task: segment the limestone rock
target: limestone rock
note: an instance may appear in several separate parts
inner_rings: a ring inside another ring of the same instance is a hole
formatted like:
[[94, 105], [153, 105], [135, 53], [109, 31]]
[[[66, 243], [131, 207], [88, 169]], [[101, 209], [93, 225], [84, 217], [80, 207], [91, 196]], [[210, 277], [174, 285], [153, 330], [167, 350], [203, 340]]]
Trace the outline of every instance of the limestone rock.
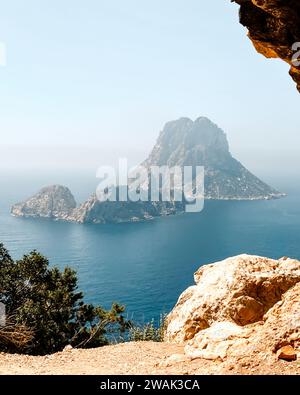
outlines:
[[223, 360], [226, 358], [228, 350], [230, 346], [239, 344], [240, 346], [241, 341], [237, 342], [238, 339], [245, 339], [247, 335], [247, 332], [244, 328], [230, 322], [225, 321], [215, 323], [209, 328], [201, 331], [191, 340], [187, 344], [185, 347], [185, 353], [192, 359], [201, 358], [211, 360], [216, 360], [218, 359]]
[[188, 289], [183, 293], [174, 309], [168, 317], [168, 323], [166, 333], [166, 340], [183, 343], [186, 356], [192, 360], [199, 359], [222, 362], [223, 366], [249, 366], [259, 366], [267, 363], [270, 367], [275, 363], [287, 361], [297, 364], [297, 355], [300, 351], [300, 262], [293, 259], [284, 258], [276, 260], [254, 256], [242, 255], [217, 263], [201, 267], [195, 274], [196, 285]]
[[[217, 329], [212, 325], [222, 322], [232, 323], [242, 328], [257, 324], [258, 328], [264, 320], [264, 344], [270, 335], [273, 351], [289, 339], [289, 333], [295, 335], [297, 328], [300, 329], [300, 293], [295, 292], [300, 289], [300, 261], [289, 259], [276, 260], [255, 256], [241, 255], [236, 257], [230, 258], [218, 263], [202, 266], [195, 274], [196, 285], [189, 288], [182, 294], [173, 310], [169, 315], [166, 335], [167, 341], [184, 342], [194, 339], [197, 343], [200, 338], [193, 339], [199, 334], [211, 337], [213, 333], [212, 328]], [[293, 287], [297, 284], [298, 288], [293, 291]], [[271, 334], [267, 329], [272, 327]], [[248, 332], [243, 334], [248, 336]]]
[[68, 345], [64, 347], [63, 352], [69, 352], [73, 351], [73, 349], [72, 345]]
[[274, 305], [264, 316], [264, 323], [260, 331], [261, 342], [272, 350], [273, 353], [277, 352], [281, 347], [289, 345], [293, 346], [295, 349], [300, 350], [300, 282], [299, 282], [284, 294], [279, 302]]

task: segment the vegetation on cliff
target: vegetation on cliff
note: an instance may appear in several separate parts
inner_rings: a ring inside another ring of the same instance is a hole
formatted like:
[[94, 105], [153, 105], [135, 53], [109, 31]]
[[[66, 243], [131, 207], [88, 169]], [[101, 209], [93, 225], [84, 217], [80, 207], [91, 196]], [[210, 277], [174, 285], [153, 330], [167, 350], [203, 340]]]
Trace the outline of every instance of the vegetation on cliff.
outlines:
[[49, 268], [49, 261], [35, 250], [28, 255], [24, 255], [22, 259], [14, 261], [1, 243], [0, 246], [0, 302], [6, 307], [6, 323], [0, 327], [0, 351], [17, 352], [24, 352], [32, 354], [46, 354], [62, 350], [67, 345], [84, 348], [96, 347], [108, 344], [112, 334], [119, 334], [125, 331], [128, 324], [122, 315], [124, 307], [113, 303], [111, 310], [107, 311], [103, 307], [84, 303], [82, 293], [77, 290], [77, 277], [76, 272], [68, 267], [61, 271], [56, 267]]

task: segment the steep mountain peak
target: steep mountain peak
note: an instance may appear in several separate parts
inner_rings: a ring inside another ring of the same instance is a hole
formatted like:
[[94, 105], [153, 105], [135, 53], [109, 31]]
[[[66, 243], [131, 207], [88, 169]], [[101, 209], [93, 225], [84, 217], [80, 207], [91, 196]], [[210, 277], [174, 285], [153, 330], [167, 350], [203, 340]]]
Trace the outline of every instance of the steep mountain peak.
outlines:
[[200, 117], [193, 121], [188, 118], [182, 118], [167, 123], [161, 132], [155, 145], [149, 156], [145, 161], [143, 165], [149, 168], [152, 166], [167, 166], [171, 167], [176, 166], [204, 166], [205, 170], [205, 199], [267, 199], [276, 197], [280, 197], [284, 195], [270, 187], [247, 170], [242, 164], [232, 157], [229, 148], [229, 144], [225, 132], [209, 119], [206, 117]]
[[211, 124], [215, 125], [208, 117], [204, 116], [201, 116], [197, 118], [196, 119], [194, 122], [194, 123], [198, 123]]
[[209, 119], [205, 117], [200, 117], [195, 120], [191, 129], [188, 134], [187, 139], [188, 144], [192, 146], [201, 146], [205, 149], [212, 148], [215, 150], [229, 151], [229, 146], [225, 132]]
[[188, 118], [182, 118], [167, 123], [160, 134], [156, 144], [149, 157], [144, 163], [146, 166], [155, 165], [167, 165], [171, 166], [180, 165], [195, 165], [196, 161], [199, 165], [205, 160], [200, 158], [197, 160], [196, 156], [202, 156], [207, 153], [206, 157], [211, 157], [210, 152], [217, 152], [224, 155], [229, 155], [229, 147], [226, 135], [222, 129], [221, 129], [209, 119], [205, 117], [200, 117], [193, 121]]

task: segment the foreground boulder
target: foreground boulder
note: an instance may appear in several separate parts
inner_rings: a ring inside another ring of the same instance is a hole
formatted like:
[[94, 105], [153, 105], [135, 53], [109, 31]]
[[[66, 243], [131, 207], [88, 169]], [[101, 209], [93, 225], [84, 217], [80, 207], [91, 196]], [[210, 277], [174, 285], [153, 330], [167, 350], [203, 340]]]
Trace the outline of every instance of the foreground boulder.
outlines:
[[185, 352], [190, 358], [219, 359], [223, 360], [229, 357], [235, 357], [260, 353], [277, 353], [282, 347], [289, 346], [289, 350], [294, 349], [296, 353], [300, 346], [300, 261], [284, 258], [276, 260], [255, 256], [241, 255], [218, 263], [201, 267], [195, 274], [196, 285], [189, 288], [181, 295], [177, 304], [168, 317], [168, 324], [166, 332], [167, 340], [185, 344]]

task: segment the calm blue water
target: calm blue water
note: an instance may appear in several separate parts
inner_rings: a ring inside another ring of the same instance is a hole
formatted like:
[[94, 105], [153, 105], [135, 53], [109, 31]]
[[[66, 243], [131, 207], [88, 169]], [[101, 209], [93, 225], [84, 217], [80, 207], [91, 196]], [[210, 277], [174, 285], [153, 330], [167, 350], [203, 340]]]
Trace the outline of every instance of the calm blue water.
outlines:
[[[128, 316], [137, 320], [157, 319], [159, 314], [170, 310], [183, 290], [193, 283], [193, 273], [199, 266], [241, 253], [257, 254], [277, 258], [283, 256], [291, 256], [300, 259], [300, 189], [285, 187], [290, 196], [284, 199], [273, 201], [245, 202], [207, 202], [203, 212], [159, 219], [143, 223], [112, 225], [86, 225], [14, 218], [9, 215], [10, 205], [29, 195], [44, 184], [38, 178], [30, 184], [20, 176], [14, 182], [9, 178], [2, 178], [0, 197], [0, 239], [16, 258], [33, 249], [37, 249], [48, 257], [52, 265], [62, 267], [69, 265], [78, 271], [80, 288], [85, 292], [86, 301], [98, 303], [108, 308], [112, 301], [119, 301], [126, 305]], [[80, 191], [77, 185], [84, 185], [78, 179], [72, 184], [82, 199], [87, 192], [86, 185]]]

